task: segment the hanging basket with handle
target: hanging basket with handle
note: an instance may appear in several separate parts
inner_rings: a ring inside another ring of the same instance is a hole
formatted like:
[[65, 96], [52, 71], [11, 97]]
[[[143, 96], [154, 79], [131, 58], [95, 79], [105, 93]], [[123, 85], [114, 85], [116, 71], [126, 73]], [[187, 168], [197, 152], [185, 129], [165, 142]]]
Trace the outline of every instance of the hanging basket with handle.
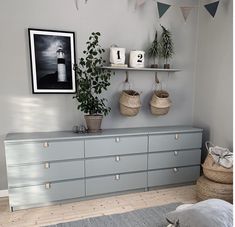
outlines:
[[[153, 93], [150, 103], [150, 105], [151, 113], [154, 115], [164, 115], [168, 113], [171, 105], [171, 101], [169, 97], [169, 93], [167, 91], [163, 90], [156, 74], [155, 77], [156, 89]], [[160, 90], [159, 88], [160, 85]]]
[[133, 90], [123, 90], [121, 93], [119, 101], [120, 107], [120, 113], [125, 116], [135, 116], [138, 114], [141, 107], [140, 94], [137, 92]]
[[[209, 179], [215, 182], [227, 184], [232, 184], [233, 182], [233, 177], [232, 158], [232, 153], [228, 149], [216, 146], [214, 146], [209, 140], [205, 143], [208, 154], [206, 158], [204, 163], [202, 164], [203, 170], [204, 175]], [[225, 164], [224, 166], [222, 165]]]
[[131, 116], [129, 117], [135, 116], [138, 114], [141, 107], [140, 93], [134, 90], [132, 90], [130, 84], [128, 80], [128, 73], [126, 76], [126, 79], [123, 84], [124, 84], [124, 88], [121, 93], [119, 100], [120, 112], [123, 116]]

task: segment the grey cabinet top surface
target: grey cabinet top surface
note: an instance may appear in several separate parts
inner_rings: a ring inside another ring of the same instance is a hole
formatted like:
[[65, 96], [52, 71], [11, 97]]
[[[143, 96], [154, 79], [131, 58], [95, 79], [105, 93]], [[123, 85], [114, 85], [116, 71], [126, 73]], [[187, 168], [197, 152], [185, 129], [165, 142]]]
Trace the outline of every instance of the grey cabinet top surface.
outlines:
[[162, 127], [150, 127], [128, 128], [108, 129], [104, 129], [97, 133], [83, 133], [85, 134], [74, 133], [71, 131], [66, 131], [44, 132], [39, 132], [17, 133], [8, 133], [5, 139], [5, 143], [20, 142], [40, 141], [47, 140], [58, 140], [79, 139], [102, 138], [108, 137], [121, 136], [132, 136], [158, 134], [179, 133], [202, 132], [202, 129], [193, 127], [191, 126], [166, 126]]

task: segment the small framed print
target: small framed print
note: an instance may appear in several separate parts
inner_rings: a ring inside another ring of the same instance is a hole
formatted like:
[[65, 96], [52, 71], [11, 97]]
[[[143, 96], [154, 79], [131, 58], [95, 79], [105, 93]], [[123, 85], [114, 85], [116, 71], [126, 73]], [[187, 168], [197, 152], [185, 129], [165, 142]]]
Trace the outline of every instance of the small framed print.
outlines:
[[44, 30], [34, 29], [28, 28], [29, 40], [30, 48], [32, 83], [32, 87], [33, 93], [45, 93], [47, 94], [52, 93], [56, 94], [61, 93], [76, 93], [76, 86], [75, 73], [73, 69], [73, 65], [75, 64], [75, 33], [73, 32], [49, 30]]

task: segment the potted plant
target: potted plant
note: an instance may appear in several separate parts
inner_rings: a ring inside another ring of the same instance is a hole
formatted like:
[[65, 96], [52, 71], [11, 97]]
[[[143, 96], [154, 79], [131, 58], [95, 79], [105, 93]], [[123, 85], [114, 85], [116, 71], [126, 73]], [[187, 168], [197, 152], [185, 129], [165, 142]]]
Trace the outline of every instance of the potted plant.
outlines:
[[171, 32], [165, 28], [165, 27], [161, 25], [163, 31], [161, 37], [160, 41], [161, 49], [161, 54], [160, 54], [165, 60], [164, 68], [167, 69], [171, 68], [170, 67], [170, 64], [168, 64], [168, 59], [172, 57], [174, 53], [174, 46], [171, 35]]
[[106, 69], [101, 68], [105, 62], [102, 57], [102, 55], [105, 51], [99, 44], [99, 37], [102, 35], [98, 32], [93, 32], [90, 36], [88, 41], [86, 42], [87, 46], [86, 50], [83, 51], [84, 57], [80, 58], [78, 65], [75, 65], [74, 68], [76, 76], [77, 86], [77, 91], [75, 97], [78, 102], [78, 109], [85, 113], [85, 118], [87, 126], [89, 132], [96, 132], [100, 130], [103, 115], [106, 116], [110, 112], [111, 108], [107, 106], [107, 99], [102, 97], [101, 98], [101, 94], [110, 84], [111, 71]]
[[156, 31], [154, 40], [151, 45], [149, 49], [148, 50], [148, 54], [150, 58], [153, 58], [154, 62], [155, 63], [151, 65], [151, 68], [158, 68], [158, 57], [160, 57], [160, 54], [161, 48], [160, 44], [158, 40], [158, 35], [157, 31]]

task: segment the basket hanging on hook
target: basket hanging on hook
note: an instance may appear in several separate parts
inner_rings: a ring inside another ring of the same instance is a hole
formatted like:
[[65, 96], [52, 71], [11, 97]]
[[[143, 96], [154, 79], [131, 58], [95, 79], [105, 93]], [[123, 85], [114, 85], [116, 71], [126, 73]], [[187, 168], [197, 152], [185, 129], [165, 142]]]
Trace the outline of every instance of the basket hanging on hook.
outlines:
[[[127, 70], [126, 73], [126, 78], [124, 82], [124, 88], [121, 93], [119, 101], [120, 111], [121, 114], [125, 116], [135, 116], [138, 114], [141, 107], [140, 94], [140, 93], [134, 90], [132, 90], [129, 81], [129, 76]], [[126, 89], [125, 87], [127, 84], [128, 88]]]
[[[162, 89], [162, 85], [159, 80], [156, 72], [155, 77], [155, 83], [156, 89], [153, 93], [150, 103], [150, 105], [151, 113], [154, 115], [165, 115], [168, 113], [171, 106], [171, 101], [169, 97], [169, 93], [167, 91], [163, 90]], [[160, 86], [160, 90], [159, 88]]]

